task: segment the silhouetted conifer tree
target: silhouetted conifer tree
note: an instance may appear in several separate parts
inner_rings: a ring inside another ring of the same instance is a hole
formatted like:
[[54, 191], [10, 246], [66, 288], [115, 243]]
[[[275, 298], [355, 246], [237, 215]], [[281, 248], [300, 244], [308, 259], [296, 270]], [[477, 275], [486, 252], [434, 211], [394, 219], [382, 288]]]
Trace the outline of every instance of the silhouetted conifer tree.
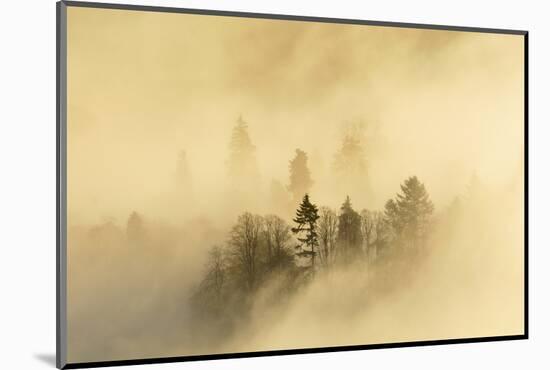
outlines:
[[297, 239], [302, 243], [296, 247], [297, 251], [296, 255], [300, 257], [309, 258], [310, 260], [310, 267], [313, 272], [315, 265], [315, 257], [317, 253], [316, 248], [319, 244], [317, 230], [317, 220], [319, 219], [318, 210], [316, 206], [310, 202], [308, 193], [306, 193], [303, 198], [303, 199], [296, 212], [296, 217], [292, 220], [299, 226], [292, 228], [292, 232], [297, 235]]
[[132, 243], [140, 243], [144, 241], [145, 233], [144, 227], [144, 223], [142, 217], [138, 213], [134, 211], [129, 217], [127, 222], [126, 231], [127, 240]]
[[352, 207], [350, 198], [348, 195], [341, 208], [338, 225], [338, 236], [337, 240], [344, 260], [350, 262], [361, 249], [361, 217]]
[[292, 193], [294, 201], [297, 203], [304, 195], [309, 192], [313, 183], [308, 165], [308, 157], [306, 153], [300, 149], [296, 149], [295, 156], [290, 162], [289, 166], [290, 176], [290, 182], [287, 189]]
[[390, 200], [386, 203], [385, 210], [385, 218], [394, 231], [394, 236], [400, 244], [408, 245], [415, 247], [423, 245], [426, 236], [431, 214], [433, 213], [434, 207], [424, 186], [415, 175], [405, 180], [401, 187], [402, 193], [398, 193], [395, 200]]
[[246, 186], [253, 189], [259, 181], [259, 174], [256, 157], [256, 148], [253, 144], [249, 135], [247, 123], [239, 116], [237, 123], [233, 129], [229, 147], [229, 157], [227, 163], [229, 176], [232, 182], [240, 186]]

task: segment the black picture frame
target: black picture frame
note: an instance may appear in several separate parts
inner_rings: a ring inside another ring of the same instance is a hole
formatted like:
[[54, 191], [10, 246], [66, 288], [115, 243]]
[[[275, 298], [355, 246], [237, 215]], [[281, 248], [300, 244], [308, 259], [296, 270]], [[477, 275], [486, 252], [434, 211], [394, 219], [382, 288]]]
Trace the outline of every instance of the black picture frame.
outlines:
[[[57, 40], [56, 83], [56, 218], [56, 337], [56, 366], [60, 369], [68, 369], [194, 361], [301, 354], [307, 354], [389, 348], [410, 347], [517, 340], [529, 339], [529, 254], [529, 227], [528, 204], [529, 199], [528, 188], [529, 157], [528, 120], [529, 103], [528, 94], [529, 61], [528, 48], [528, 31], [520, 30], [484, 28], [443, 25], [391, 22], [305, 16], [240, 12], [197, 9], [72, 1], [58, 1], [56, 5], [56, 36]], [[135, 11], [160, 12], [243, 18], [268, 19], [309, 22], [346, 24], [406, 28], [500, 34], [521, 35], [524, 39], [524, 187], [524, 334], [512, 335], [419, 341], [344, 346], [313, 348], [304, 348], [249, 352], [212, 354], [170, 357], [129, 359], [125, 360], [67, 363], [67, 240], [67, 211], [66, 207], [67, 181], [66, 165], [67, 154], [67, 12], [67, 7], [81, 7]]]

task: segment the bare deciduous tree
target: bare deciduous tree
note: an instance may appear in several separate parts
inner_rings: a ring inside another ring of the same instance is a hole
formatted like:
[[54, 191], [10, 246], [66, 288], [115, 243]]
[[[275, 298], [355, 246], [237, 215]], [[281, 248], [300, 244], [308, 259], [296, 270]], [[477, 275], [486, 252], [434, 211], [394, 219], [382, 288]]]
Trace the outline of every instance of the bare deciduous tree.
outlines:
[[378, 249], [382, 241], [384, 224], [384, 216], [382, 212], [376, 211], [372, 211], [364, 209], [361, 213], [361, 231], [363, 236], [364, 248], [365, 253], [369, 261], [371, 261], [377, 257]]
[[226, 282], [226, 266], [222, 248], [218, 246], [214, 246], [209, 252], [208, 260], [206, 266], [206, 274], [200, 285], [201, 290], [209, 292], [212, 296], [214, 302], [218, 307], [222, 302], [222, 294], [225, 282]]
[[288, 243], [291, 238], [290, 229], [289, 225], [281, 218], [275, 215], [267, 215], [264, 219], [264, 237], [266, 245], [266, 250], [267, 254], [266, 259], [267, 268], [270, 269], [279, 268], [288, 261], [289, 257], [288, 248]]
[[233, 258], [235, 267], [238, 269], [238, 273], [242, 276], [246, 288], [249, 292], [254, 289], [257, 282], [259, 271], [259, 253], [262, 229], [264, 222], [261, 216], [246, 212], [238, 217], [237, 223], [232, 229], [230, 233], [229, 245], [231, 257]]
[[321, 263], [324, 267], [329, 267], [334, 260], [335, 255], [336, 241], [338, 229], [338, 217], [335, 211], [327, 207], [321, 207], [320, 212], [320, 217], [318, 222], [319, 244], [320, 242], [319, 251], [319, 255]]

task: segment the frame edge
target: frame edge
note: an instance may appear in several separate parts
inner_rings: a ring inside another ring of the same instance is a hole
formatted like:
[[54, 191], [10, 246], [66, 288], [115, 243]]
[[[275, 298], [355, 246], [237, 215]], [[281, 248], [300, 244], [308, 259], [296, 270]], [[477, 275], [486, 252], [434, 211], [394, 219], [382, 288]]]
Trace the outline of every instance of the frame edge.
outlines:
[[528, 30], [502, 29], [469, 26], [439, 25], [434, 24], [414, 23], [391, 21], [386, 21], [364, 20], [348, 18], [336, 18], [316, 16], [307, 16], [284, 14], [258, 13], [252, 12], [208, 9], [159, 6], [145, 5], [133, 5], [127, 4], [64, 0], [61, 1], [67, 6], [102, 9], [157, 12], [176, 13], [180, 13], [194, 15], [219, 16], [248, 18], [278, 20], [326, 23], [337, 23], [342, 24], [405, 28], [436, 30], [449, 31], [472, 32], [517, 35], [523, 35], [527, 34]]
[[67, 6], [62, 0], [56, 3], [56, 294], [56, 367], [62, 370], [67, 364], [67, 271], [66, 248], [66, 135], [67, 69]]

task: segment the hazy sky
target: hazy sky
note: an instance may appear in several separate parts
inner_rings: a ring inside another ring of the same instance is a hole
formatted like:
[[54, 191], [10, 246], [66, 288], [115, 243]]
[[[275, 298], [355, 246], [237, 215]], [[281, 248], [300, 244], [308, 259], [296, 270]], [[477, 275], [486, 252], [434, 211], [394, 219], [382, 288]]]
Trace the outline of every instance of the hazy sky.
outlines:
[[[417, 174], [426, 185], [436, 203], [447, 203], [465, 187], [474, 171], [487, 184], [504, 184], [519, 171], [523, 146], [523, 40], [521, 36], [272, 20], [68, 7], [68, 156], [69, 214], [74, 220], [98, 221], [107, 217], [121, 218], [135, 208], [160, 213], [149, 204], [171, 188], [179, 150], [186, 149], [195, 185], [207, 194], [215, 194], [223, 186], [230, 133], [240, 113], [249, 124], [251, 138], [258, 149], [258, 162], [265, 185], [273, 179], [288, 183], [288, 164], [297, 146], [308, 152], [319, 168], [328, 168], [340, 143], [346, 123], [359, 120], [366, 123], [375, 140], [366, 143], [372, 186], [379, 196], [373, 207], [379, 207], [398, 190], [398, 185], [405, 177]], [[321, 199], [332, 206], [341, 203], [340, 195], [332, 201], [329, 194], [320, 194]], [[312, 173], [317, 185], [324, 183], [326, 172]]]

